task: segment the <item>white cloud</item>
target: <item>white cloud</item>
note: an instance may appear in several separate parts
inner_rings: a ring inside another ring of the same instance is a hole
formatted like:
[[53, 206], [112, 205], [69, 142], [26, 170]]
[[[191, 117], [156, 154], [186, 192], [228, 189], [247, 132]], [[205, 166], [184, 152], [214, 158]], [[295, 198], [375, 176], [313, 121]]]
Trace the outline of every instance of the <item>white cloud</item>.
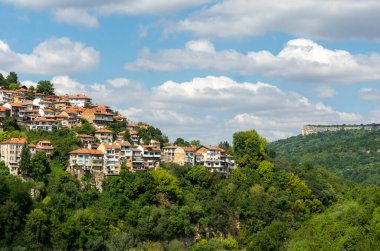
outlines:
[[99, 61], [99, 52], [92, 48], [87, 46], [83, 43], [71, 41], [69, 38], [64, 37], [60, 38], [52, 38], [41, 43], [36, 47], [33, 50], [31, 54], [23, 54], [12, 51], [9, 45], [0, 40], [0, 68], [9, 71], [15, 71], [19, 73], [38, 74], [45, 74], [49, 75], [54, 74], [62, 74], [92, 69], [98, 65]]
[[96, 17], [89, 14], [88, 12], [77, 9], [71, 8], [66, 8], [64, 9], [59, 9], [53, 12], [54, 19], [58, 22], [81, 25], [90, 28], [97, 28], [99, 25], [98, 21]]
[[31, 86], [36, 87], [37, 85], [37, 83], [33, 81], [29, 80], [24, 80], [26, 81], [21, 81], [20, 83], [22, 87], [23, 85], [29, 88]]
[[333, 98], [336, 94], [336, 90], [328, 86], [320, 86], [315, 90], [318, 98], [322, 99], [326, 99]]
[[299, 134], [301, 127], [305, 124], [361, 123], [364, 117], [355, 113], [338, 112], [322, 103], [312, 103], [305, 96], [292, 92], [284, 91], [273, 85], [265, 83], [239, 83], [227, 77], [212, 77], [196, 78], [188, 82], [179, 83], [170, 81], [149, 89], [140, 84], [124, 78], [117, 78], [101, 83], [84, 84], [76, 81], [67, 76], [60, 76], [52, 79], [59, 94], [83, 92], [92, 97], [96, 103], [111, 105], [134, 122], [143, 121], [151, 124], [159, 128], [173, 140], [179, 136], [188, 140], [199, 139], [206, 144], [216, 144], [223, 140], [230, 140], [233, 133], [239, 130], [255, 129], [264, 136], [272, 140]]
[[45, 10], [53, 12], [55, 20], [62, 22], [81, 25], [92, 28], [98, 27], [97, 15], [101, 15], [105, 16], [114, 14], [135, 15], [142, 15], [146, 14], [155, 15], [164, 15], [194, 7], [199, 6], [212, 1], [213, 0], [157, 0], [153, 1], [149, 0], [110, 0], [106, 1], [96, 0], [65, 0], [61, 1], [41, 0], [0, 0], [3, 3], [8, 3], [17, 6], [37, 10]]
[[361, 99], [368, 101], [380, 101], [380, 90], [371, 88], [363, 88], [359, 91], [359, 95]]
[[378, 14], [380, 10], [380, 2], [372, 0], [307, 0], [277, 1], [257, 0], [253, 1], [245, 0], [225, 0], [218, 1], [212, 6], [198, 10], [169, 29], [173, 31], [188, 31], [202, 37], [243, 37], [256, 36], [272, 32], [283, 32], [303, 37], [308, 37], [316, 39], [350, 39], [354, 38], [365, 39], [376, 39], [380, 38], [380, 30], [377, 24], [380, 22], [380, 17]]
[[297, 39], [289, 41], [279, 53], [275, 55], [267, 51], [252, 51], [245, 54], [240, 53], [234, 50], [226, 50], [216, 51], [212, 43], [206, 40], [189, 41], [183, 49], [167, 49], [153, 53], [146, 49], [142, 50], [137, 60], [125, 65], [126, 70], [171, 71], [192, 69], [209, 70], [222, 73], [229, 72], [236, 72], [243, 75], [262, 76], [280, 78], [293, 81], [308, 82], [343, 83], [353, 83], [358, 82], [380, 80], [380, 55], [375, 53], [367, 55], [357, 54], [351, 54], [347, 51], [341, 50], [330, 50], [310, 40], [304, 39]]

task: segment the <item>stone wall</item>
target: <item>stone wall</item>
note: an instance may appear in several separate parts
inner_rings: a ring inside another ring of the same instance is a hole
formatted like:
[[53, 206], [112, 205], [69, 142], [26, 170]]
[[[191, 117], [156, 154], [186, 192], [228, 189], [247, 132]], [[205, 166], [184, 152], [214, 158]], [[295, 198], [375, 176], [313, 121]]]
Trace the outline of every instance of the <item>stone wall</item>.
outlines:
[[331, 131], [348, 130], [367, 130], [369, 131], [380, 130], [380, 124], [369, 124], [365, 125], [307, 125], [303, 126], [302, 130], [301, 131], [302, 135], [309, 135], [314, 133]]

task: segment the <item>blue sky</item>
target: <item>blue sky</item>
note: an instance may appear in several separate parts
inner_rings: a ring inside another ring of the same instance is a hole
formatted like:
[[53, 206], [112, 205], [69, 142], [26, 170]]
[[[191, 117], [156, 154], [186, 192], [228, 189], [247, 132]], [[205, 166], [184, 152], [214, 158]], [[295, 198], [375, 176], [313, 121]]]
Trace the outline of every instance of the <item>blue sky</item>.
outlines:
[[105, 1], [71, 0], [54, 1], [42, 0], [0, 0], [0, 72], [16, 71], [24, 84], [29, 85], [44, 79], [54, 81], [58, 93], [85, 92], [93, 97], [95, 102], [110, 104], [133, 121], [145, 121], [160, 128], [173, 140], [178, 136], [188, 140], [199, 139], [208, 145], [231, 139], [232, 133], [238, 130], [255, 129], [269, 140], [273, 140], [299, 134], [301, 126], [305, 124], [370, 123], [379, 122], [380, 110], [380, 90], [377, 85], [380, 79], [379, 17], [380, 4], [374, 1], [332, 0], [285, 1], [211, 0], [158, 0], [154, 1], [116, 0]]

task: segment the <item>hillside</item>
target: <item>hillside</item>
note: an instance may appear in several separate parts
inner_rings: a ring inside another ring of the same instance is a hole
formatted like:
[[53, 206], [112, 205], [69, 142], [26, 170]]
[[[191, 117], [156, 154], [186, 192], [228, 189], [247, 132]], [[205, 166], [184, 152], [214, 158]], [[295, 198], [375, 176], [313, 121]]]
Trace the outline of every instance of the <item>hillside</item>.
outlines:
[[380, 131], [353, 130], [349, 131], [325, 132], [306, 136], [297, 136], [271, 143], [269, 147], [276, 151], [277, 159], [286, 158], [296, 164], [304, 164], [314, 166], [322, 167], [343, 178], [364, 184], [380, 184]]

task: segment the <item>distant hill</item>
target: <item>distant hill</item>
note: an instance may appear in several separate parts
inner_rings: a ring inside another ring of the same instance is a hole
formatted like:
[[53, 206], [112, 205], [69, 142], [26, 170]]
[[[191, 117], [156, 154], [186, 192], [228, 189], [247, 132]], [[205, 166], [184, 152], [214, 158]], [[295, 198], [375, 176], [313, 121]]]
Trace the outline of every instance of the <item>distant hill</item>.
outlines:
[[317, 133], [305, 136], [297, 136], [271, 143], [269, 147], [276, 151], [276, 158], [286, 158], [294, 163], [299, 163], [326, 168], [330, 171], [339, 176], [363, 184], [373, 184], [380, 185], [380, 131], [369, 131], [363, 130], [343, 131]]

